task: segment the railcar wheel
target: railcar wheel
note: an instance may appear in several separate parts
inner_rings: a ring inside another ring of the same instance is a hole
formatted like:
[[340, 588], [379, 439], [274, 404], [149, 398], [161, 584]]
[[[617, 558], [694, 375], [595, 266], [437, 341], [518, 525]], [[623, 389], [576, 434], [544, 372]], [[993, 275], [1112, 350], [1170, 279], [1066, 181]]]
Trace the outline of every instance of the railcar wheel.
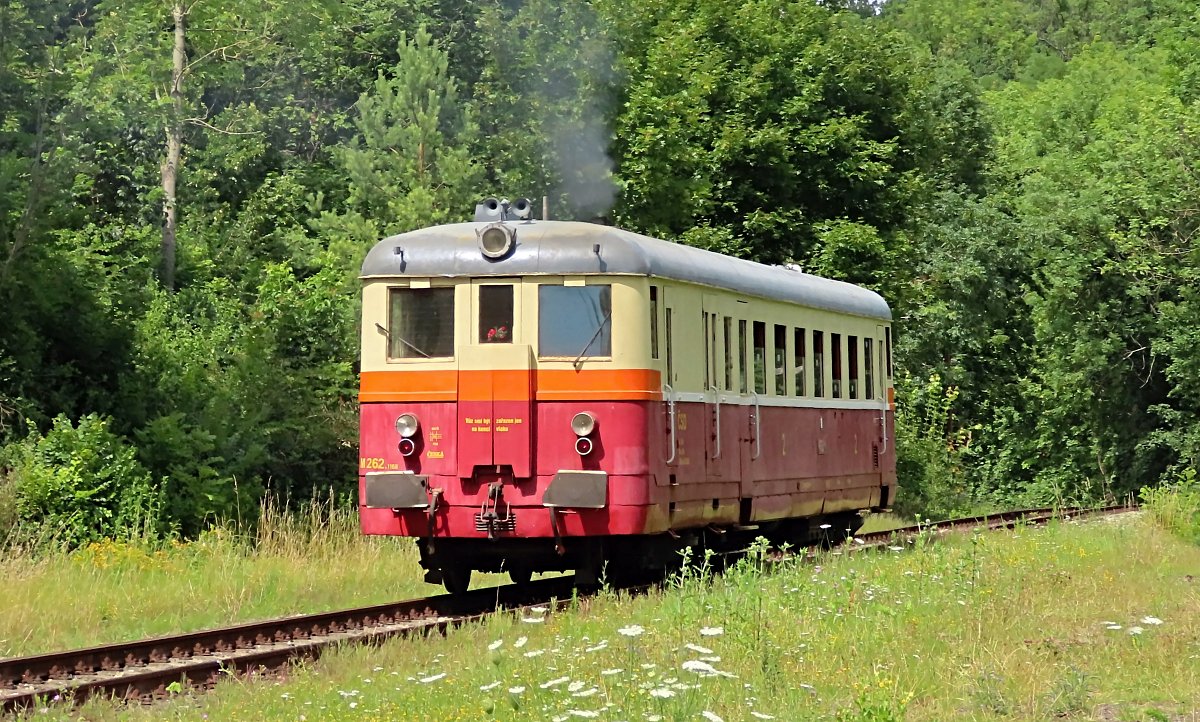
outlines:
[[531, 568], [525, 567], [513, 567], [508, 570], [509, 577], [513, 583], [520, 585], [528, 584], [532, 580], [533, 572]]
[[460, 594], [466, 592], [470, 585], [472, 570], [470, 567], [458, 566], [442, 567], [441, 571], [443, 587], [451, 594]]

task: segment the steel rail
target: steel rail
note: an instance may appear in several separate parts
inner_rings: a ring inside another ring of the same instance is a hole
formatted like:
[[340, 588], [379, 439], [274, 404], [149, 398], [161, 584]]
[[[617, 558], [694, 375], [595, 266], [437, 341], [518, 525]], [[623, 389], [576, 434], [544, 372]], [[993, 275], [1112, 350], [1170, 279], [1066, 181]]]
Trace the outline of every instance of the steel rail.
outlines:
[[[92, 696], [102, 695], [130, 701], [166, 697], [175, 684], [206, 688], [228, 673], [286, 668], [295, 658], [316, 658], [328, 647], [349, 643], [376, 643], [392, 637], [436, 633], [504, 611], [515, 612], [543, 605], [549, 610], [563, 608], [577, 593], [572, 576], [538, 580], [524, 585], [513, 584], [371, 606], [238, 624], [228, 627], [53, 653], [0, 660], [0, 713], [16, 712], [55, 699], [79, 703]], [[940, 536], [956, 530], [1012, 528], [1020, 524], [1042, 524], [1054, 519], [1111, 515], [1135, 510], [1136, 506], [1112, 506], [1094, 509], [1029, 509], [914, 525], [856, 536], [839, 547], [854, 551], [891, 546], [899, 539], [913, 539], [923, 535]], [[623, 589], [634, 594], [656, 586], [640, 583]]]
[[222, 628], [75, 650], [0, 660], [0, 712], [15, 712], [56, 698], [79, 702], [98, 694], [132, 701], [165, 696], [174, 683], [206, 687], [230, 672], [285, 668], [294, 658], [315, 658], [327, 647], [345, 643], [371, 643], [397, 636], [443, 632], [452, 627], [483, 618], [497, 611], [516, 611], [540, 605], [562, 607], [574, 594], [574, 577], [568, 576], [538, 580], [522, 586], [513, 584], [373, 606], [245, 623]]

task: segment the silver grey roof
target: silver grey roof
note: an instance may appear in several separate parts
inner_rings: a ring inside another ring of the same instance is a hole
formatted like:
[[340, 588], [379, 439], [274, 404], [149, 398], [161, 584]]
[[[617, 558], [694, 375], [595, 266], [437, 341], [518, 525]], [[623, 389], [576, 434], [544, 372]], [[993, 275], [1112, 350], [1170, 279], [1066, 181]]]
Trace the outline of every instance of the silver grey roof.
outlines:
[[[489, 260], [480, 252], [476, 232], [488, 224], [472, 222], [435, 226], [388, 237], [371, 249], [362, 265], [362, 277], [428, 277], [613, 274], [626, 274], [661, 277], [731, 290], [751, 296], [791, 302], [815, 308], [890, 321], [892, 313], [881, 295], [857, 286], [775, 266], [769, 266], [597, 224], [565, 221], [527, 221], [506, 223], [516, 231], [516, 248], [502, 260]], [[593, 250], [596, 243], [601, 247], [598, 256]]]

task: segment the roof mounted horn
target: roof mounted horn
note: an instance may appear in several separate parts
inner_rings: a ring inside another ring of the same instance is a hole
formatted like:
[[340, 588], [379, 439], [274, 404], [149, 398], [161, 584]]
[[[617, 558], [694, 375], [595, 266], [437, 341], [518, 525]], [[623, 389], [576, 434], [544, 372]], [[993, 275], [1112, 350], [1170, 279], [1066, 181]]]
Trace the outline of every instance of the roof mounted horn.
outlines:
[[488, 197], [475, 206], [474, 222], [491, 222], [521, 220], [532, 220], [533, 210], [532, 202], [527, 198], [519, 198], [512, 203], [507, 199], [498, 199], [494, 197]]

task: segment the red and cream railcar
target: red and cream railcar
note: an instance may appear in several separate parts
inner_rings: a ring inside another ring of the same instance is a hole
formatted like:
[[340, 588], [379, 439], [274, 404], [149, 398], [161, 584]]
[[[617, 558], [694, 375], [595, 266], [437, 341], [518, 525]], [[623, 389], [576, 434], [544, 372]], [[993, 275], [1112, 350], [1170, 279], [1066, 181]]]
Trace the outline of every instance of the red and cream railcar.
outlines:
[[507, 571], [518, 581], [537, 571], [573, 569], [582, 574], [667, 565], [681, 546], [748, 535], [803, 542], [824, 522], [836, 530], [857, 526], [858, 512], [887, 506], [895, 491], [889, 308], [879, 295], [859, 287], [588, 223], [495, 220], [504, 210], [484, 208], [478, 221], [429, 228], [387, 238], [364, 261], [361, 393], [360, 511], [363, 533], [416, 537], [429, 581], [465, 590], [472, 570]]

